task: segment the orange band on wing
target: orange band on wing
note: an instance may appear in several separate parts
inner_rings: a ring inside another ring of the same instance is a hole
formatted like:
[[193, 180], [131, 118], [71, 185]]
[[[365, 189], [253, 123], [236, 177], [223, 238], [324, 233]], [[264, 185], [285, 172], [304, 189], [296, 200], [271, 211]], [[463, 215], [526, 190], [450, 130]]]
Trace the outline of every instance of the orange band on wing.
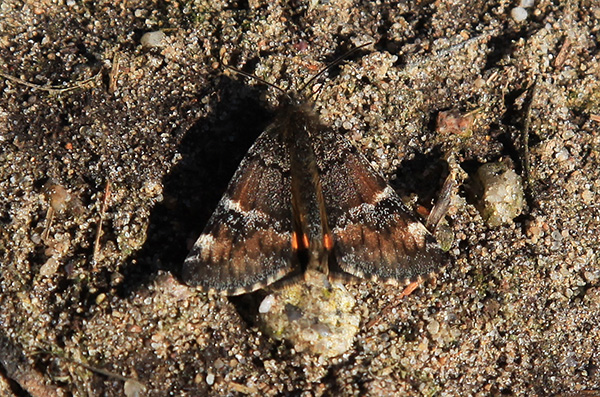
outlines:
[[307, 235], [302, 233], [301, 237], [298, 233], [294, 232], [292, 234], [292, 250], [295, 251], [306, 249], [308, 249], [309, 245], [309, 240]]
[[303, 244], [303, 248], [308, 249], [310, 244], [309, 245], [309, 240], [307, 235], [305, 233], [302, 237], [302, 241], [304, 245]]
[[331, 251], [333, 248], [333, 241], [331, 235], [331, 234], [327, 233], [329, 234], [325, 234], [323, 240], [323, 244], [326, 250]]

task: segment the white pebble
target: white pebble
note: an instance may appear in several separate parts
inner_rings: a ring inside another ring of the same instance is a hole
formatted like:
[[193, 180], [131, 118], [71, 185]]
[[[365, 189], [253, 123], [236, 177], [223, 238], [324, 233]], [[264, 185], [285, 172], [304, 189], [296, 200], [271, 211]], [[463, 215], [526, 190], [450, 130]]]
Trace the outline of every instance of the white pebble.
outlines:
[[258, 309], [259, 313], [263, 314], [268, 313], [271, 309], [275, 301], [275, 298], [273, 294], [270, 294], [265, 297], [261, 303]]
[[206, 377], [206, 383], [210, 386], [212, 386], [214, 383], [215, 379], [215, 375], [211, 373], [208, 373]]
[[529, 8], [534, 6], [534, 0], [521, 0], [520, 3], [520, 7], [525, 8]]
[[124, 394], [128, 397], [141, 397], [146, 390], [146, 387], [142, 383], [137, 380], [133, 379], [129, 379], [125, 382], [124, 387]]
[[520, 22], [521, 22], [527, 19], [528, 13], [525, 8], [521, 7], [516, 7], [511, 10], [511, 16], [515, 21]]
[[156, 47], [161, 47], [165, 45], [165, 40], [166, 36], [164, 32], [160, 30], [152, 32], [147, 32], [142, 36], [140, 41], [143, 47], [149, 48]]
[[40, 269], [39, 274], [40, 275], [46, 277], [50, 277], [54, 275], [58, 269], [60, 264], [60, 262], [54, 257], [50, 257]]
[[427, 329], [431, 335], [435, 335], [439, 333], [440, 328], [440, 324], [437, 320], [433, 319], [434, 320], [431, 320], [427, 326]]
[[569, 151], [565, 148], [563, 148], [557, 152], [555, 156], [558, 161], [563, 162], [568, 160], [569, 158]]

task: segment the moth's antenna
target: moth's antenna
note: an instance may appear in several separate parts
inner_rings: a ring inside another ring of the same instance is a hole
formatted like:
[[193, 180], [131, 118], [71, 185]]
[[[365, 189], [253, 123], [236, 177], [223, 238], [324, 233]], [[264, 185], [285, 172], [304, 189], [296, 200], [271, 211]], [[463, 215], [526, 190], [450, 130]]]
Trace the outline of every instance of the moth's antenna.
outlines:
[[[337, 58], [322, 69], [302, 85], [298, 92], [302, 92], [309, 86], [317, 79], [323, 75], [326, 71], [335, 66], [341, 63], [342, 61], [363, 48], [364, 48], [374, 43], [372, 42], [368, 42], [348, 51], [342, 55]], [[284, 95], [288, 96], [289, 94], [283, 89], [255, 75], [233, 67], [228, 65], [224, 65], [226, 69], [241, 75], [255, 80], [267, 86], [275, 89], [280, 92]]]
[[368, 42], [352, 49], [348, 51], [344, 54], [340, 56], [332, 62], [319, 71], [316, 75], [312, 76], [307, 82], [302, 85], [298, 92], [302, 92], [303, 91], [328, 70], [333, 67], [341, 63], [345, 59], [351, 55], [365, 47], [366, 47], [374, 43], [372, 42]]
[[237, 69], [228, 65], [225, 65], [226, 68], [231, 71], [241, 75], [255, 80], [267, 86], [275, 89], [285, 95], [287, 95], [287, 92], [281, 88], [253, 74], [244, 71], [239, 69]]

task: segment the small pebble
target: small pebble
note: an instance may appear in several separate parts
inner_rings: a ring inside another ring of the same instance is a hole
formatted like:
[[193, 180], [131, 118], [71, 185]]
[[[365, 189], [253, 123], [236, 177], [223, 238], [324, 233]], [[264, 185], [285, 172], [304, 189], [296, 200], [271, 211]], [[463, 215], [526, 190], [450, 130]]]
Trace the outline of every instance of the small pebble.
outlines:
[[147, 48], [162, 47], [165, 45], [165, 40], [166, 36], [164, 32], [160, 30], [152, 32], [147, 32], [142, 36], [140, 41], [143, 47]]
[[46, 277], [49, 277], [55, 274], [58, 269], [60, 264], [58, 260], [54, 257], [50, 257], [40, 269], [39, 275]]
[[105, 301], [107, 296], [103, 293], [100, 293], [96, 298], [95, 302], [99, 305]]
[[54, 211], [59, 213], [63, 211], [67, 208], [68, 204], [71, 199], [71, 195], [69, 193], [67, 189], [60, 185], [55, 184], [49, 187], [49, 192], [50, 204]]
[[134, 379], [127, 379], [129, 380], [125, 381], [124, 388], [124, 394], [128, 397], [137, 397], [142, 396], [145, 391], [146, 391], [146, 387], [140, 382]]
[[208, 373], [206, 377], [206, 383], [210, 386], [212, 386], [214, 383], [215, 379], [215, 375], [211, 373]]
[[480, 183], [481, 187], [480, 200], [478, 205], [483, 217], [489, 226], [498, 226], [511, 223], [513, 219], [522, 213], [525, 204], [522, 178], [505, 162], [499, 161], [499, 162], [484, 164], [478, 169], [475, 179]]
[[427, 326], [427, 329], [431, 335], [437, 335], [440, 329], [440, 325], [438, 321], [434, 319], [432, 320], [431, 320]]
[[260, 312], [262, 330], [275, 339], [285, 339], [293, 345], [296, 351], [306, 351], [324, 357], [336, 357], [346, 352], [352, 345], [359, 329], [360, 317], [354, 310], [355, 299], [341, 284], [329, 283], [327, 276], [319, 272], [312, 270], [307, 272], [304, 282], [294, 284], [287, 288], [273, 292], [273, 301], [267, 296], [260, 306], [270, 306], [268, 313]]
[[526, 9], [522, 7], [516, 7], [511, 10], [511, 17], [517, 22], [522, 22], [526, 20], [528, 15], [528, 13]]
[[318, 324], [313, 324], [311, 328], [315, 331], [322, 337], [328, 337], [332, 334], [330, 329], [327, 325], [320, 323], [316, 323]]
[[271, 309], [275, 300], [275, 296], [272, 294], [265, 296], [258, 309], [259, 313], [263, 314], [268, 313]]

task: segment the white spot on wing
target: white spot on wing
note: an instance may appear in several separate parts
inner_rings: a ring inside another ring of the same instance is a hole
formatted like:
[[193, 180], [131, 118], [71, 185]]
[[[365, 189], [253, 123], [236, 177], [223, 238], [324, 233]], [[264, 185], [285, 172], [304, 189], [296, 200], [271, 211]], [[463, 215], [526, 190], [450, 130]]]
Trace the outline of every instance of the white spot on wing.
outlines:
[[422, 223], [418, 222], [413, 222], [408, 224], [408, 233], [413, 236], [416, 242], [420, 245], [422, 245], [428, 232], [427, 230]]
[[376, 204], [387, 198], [394, 196], [396, 193], [389, 185], [385, 187], [385, 189], [380, 192], [375, 196], [375, 200], [374, 204]]
[[200, 235], [200, 236], [194, 245], [194, 249], [200, 247], [204, 249], [207, 249], [214, 244], [215, 240], [213, 236], [210, 234], [205, 233]]
[[267, 223], [269, 222], [275, 225], [278, 230], [280, 227], [280, 222], [277, 220], [270, 217], [265, 213], [256, 209], [246, 210], [243, 209], [241, 203], [237, 200], [233, 200], [226, 195], [224, 195], [219, 204], [219, 211], [232, 211], [237, 213], [246, 218], [247, 226], [250, 227], [254, 227], [253, 223], [259, 221]]
[[376, 205], [387, 198], [393, 197], [397, 194], [390, 186], [386, 186], [384, 189], [375, 195], [373, 203], [363, 203], [353, 208], [348, 211], [348, 215], [344, 214], [340, 215], [339, 223], [345, 225], [343, 228], [336, 226], [333, 228], [334, 232], [338, 233], [346, 229], [348, 225], [348, 218], [353, 219], [358, 218], [364, 216], [368, 217], [370, 216], [374, 216], [374, 212]]
[[228, 197], [228, 196], [224, 195], [222, 198], [222, 202], [221, 203], [226, 210], [232, 210], [239, 213], [245, 213], [245, 212], [242, 208], [239, 201], [233, 200]]

